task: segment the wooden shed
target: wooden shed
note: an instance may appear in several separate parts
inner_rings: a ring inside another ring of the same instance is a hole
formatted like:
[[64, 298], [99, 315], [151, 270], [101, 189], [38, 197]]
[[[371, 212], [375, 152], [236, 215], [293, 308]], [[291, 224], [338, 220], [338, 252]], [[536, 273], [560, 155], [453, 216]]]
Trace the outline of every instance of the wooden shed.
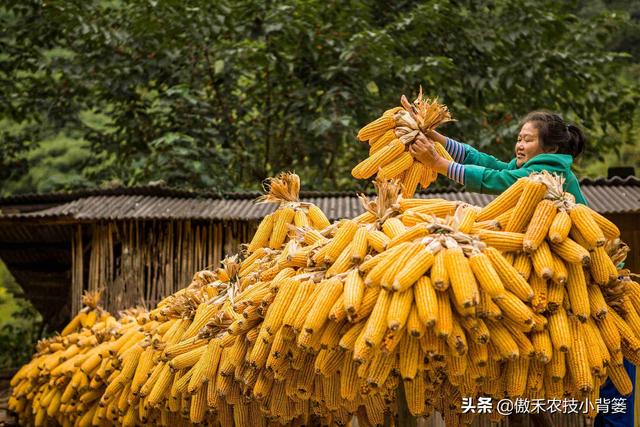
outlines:
[[[149, 186], [46, 194], [19, 195], [0, 199], [0, 256], [32, 302], [52, 327], [58, 326], [79, 309], [82, 291], [105, 288], [104, 304], [106, 309], [113, 311], [139, 304], [153, 306], [158, 300], [188, 284], [195, 271], [216, 265], [228, 254], [236, 253], [241, 243], [249, 241], [260, 219], [275, 208], [271, 205], [253, 203], [258, 193], [228, 193], [218, 194]], [[634, 271], [640, 271], [640, 180], [634, 177], [581, 181], [582, 188], [591, 206], [614, 221], [623, 232], [622, 238], [633, 248], [626, 264]], [[319, 205], [331, 220], [354, 217], [364, 211], [354, 192], [302, 192], [301, 198]], [[459, 200], [482, 207], [494, 197], [453, 188], [422, 192], [419, 197]]]

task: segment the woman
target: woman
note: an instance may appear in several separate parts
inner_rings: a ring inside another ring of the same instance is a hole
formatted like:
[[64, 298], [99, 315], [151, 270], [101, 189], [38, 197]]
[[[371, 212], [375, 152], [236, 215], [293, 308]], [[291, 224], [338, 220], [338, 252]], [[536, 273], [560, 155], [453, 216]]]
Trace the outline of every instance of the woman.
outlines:
[[[528, 114], [521, 122], [521, 127], [515, 147], [515, 158], [506, 163], [490, 155], [480, 152], [467, 144], [463, 144], [434, 131], [429, 132], [426, 139], [423, 135], [410, 147], [410, 151], [417, 160], [465, 186], [467, 191], [491, 194], [498, 194], [504, 191], [518, 179], [536, 171], [546, 171], [562, 175], [565, 179], [564, 190], [575, 196], [576, 202], [588, 205], [581, 191], [578, 180], [571, 169], [574, 159], [584, 151], [586, 141], [583, 132], [576, 126], [565, 122], [559, 115], [543, 111], [535, 111]], [[599, 414], [595, 421], [595, 427], [620, 427], [633, 425], [633, 407], [634, 399], [633, 394], [625, 398], [627, 413], [617, 413]], [[601, 390], [600, 397], [610, 399], [622, 397], [608, 379]], [[432, 140], [442, 143], [454, 160], [452, 162], [439, 155]], [[625, 360], [625, 368], [635, 386], [635, 366]]]
[[422, 136], [409, 148], [411, 152], [417, 160], [460, 183], [469, 191], [490, 194], [499, 194], [511, 185], [519, 178], [527, 176], [532, 172], [545, 170], [561, 174], [565, 177], [565, 190], [574, 195], [578, 203], [587, 203], [580, 190], [579, 183], [575, 175], [571, 170], [573, 159], [583, 152], [585, 145], [584, 133], [576, 126], [565, 123], [559, 115], [541, 111], [535, 111], [527, 115], [523, 121], [515, 148], [516, 157], [508, 163], [499, 160], [492, 156], [433, 131], [426, 136], [441, 143], [453, 157], [453, 161], [449, 161], [440, 156], [435, 149], [433, 142]]

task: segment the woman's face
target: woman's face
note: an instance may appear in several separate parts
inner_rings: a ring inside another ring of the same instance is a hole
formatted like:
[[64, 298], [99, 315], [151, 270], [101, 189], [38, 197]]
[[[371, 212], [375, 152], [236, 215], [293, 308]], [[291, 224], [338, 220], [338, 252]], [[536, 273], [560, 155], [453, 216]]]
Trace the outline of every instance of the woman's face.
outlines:
[[522, 127], [518, 136], [516, 145], [515, 146], [515, 151], [517, 166], [520, 167], [535, 156], [544, 152], [539, 141], [539, 134], [538, 129], [534, 126], [533, 122], [527, 122]]

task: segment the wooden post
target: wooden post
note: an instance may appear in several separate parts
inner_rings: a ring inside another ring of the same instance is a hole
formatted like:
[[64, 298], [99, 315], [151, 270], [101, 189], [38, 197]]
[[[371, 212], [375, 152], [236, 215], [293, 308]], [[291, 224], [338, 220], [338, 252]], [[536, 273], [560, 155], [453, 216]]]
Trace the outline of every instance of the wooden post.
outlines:
[[83, 277], [84, 273], [83, 264], [83, 258], [84, 254], [82, 236], [82, 225], [78, 224], [73, 234], [72, 245], [72, 269], [71, 304], [71, 317], [74, 317], [78, 313], [81, 308], [81, 300], [83, 289]]

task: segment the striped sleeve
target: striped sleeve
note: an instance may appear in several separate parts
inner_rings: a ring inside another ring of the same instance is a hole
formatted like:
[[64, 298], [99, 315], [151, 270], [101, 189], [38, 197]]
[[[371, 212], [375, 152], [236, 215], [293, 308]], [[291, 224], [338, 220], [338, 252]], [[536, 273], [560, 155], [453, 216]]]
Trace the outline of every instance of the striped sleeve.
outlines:
[[465, 167], [464, 165], [455, 162], [451, 162], [447, 169], [447, 176], [451, 179], [459, 183], [464, 185]]
[[465, 148], [463, 144], [449, 137], [445, 137], [445, 147], [446, 151], [450, 154], [455, 162], [460, 163], [464, 161], [466, 154]]

